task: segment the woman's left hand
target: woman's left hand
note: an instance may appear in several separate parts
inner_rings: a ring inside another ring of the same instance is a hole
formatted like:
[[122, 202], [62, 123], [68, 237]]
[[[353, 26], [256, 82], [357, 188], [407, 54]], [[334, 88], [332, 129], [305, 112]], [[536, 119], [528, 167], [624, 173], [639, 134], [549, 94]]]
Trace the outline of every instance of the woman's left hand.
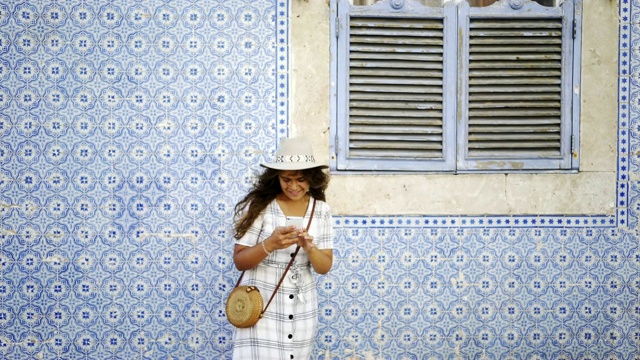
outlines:
[[298, 234], [298, 245], [305, 250], [309, 258], [310, 263], [316, 272], [320, 274], [325, 274], [331, 269], [332, 265], [333, 257], [333, 253], [332, 249], [318, 249], [313, 241], [315, 239], [305, 231]]
[[307, 253], [311, 251], [315, 246], [313, 242], [313, 237], [311, 236], [305, 231], [306, 232], [301, 232], [298, 236], [298, 245], [306, 251]]

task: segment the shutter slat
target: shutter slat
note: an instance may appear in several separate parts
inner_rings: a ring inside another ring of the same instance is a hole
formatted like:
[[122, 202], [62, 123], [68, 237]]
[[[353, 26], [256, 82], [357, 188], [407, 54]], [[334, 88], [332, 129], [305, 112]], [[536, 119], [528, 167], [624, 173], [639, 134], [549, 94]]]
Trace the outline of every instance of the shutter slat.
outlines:
[[372, 41], [372, 44], [368, 44], [360, 43], [351, 45], [350, 50], [358, 52], [385, 53], [432, 53], [441, 54], [442, 50], [440, 45], [436, 41], [432, 44], [420, 44], [420, 46], [415, 46], [410, 44], [406, 45], [398, 45], [391, 43], [386, 44], [383, 42], [376, 43], [374, 46]]
[[[397, 46], [401, 48], [408, 48], [408, 46], [435, 46], [442, 45], [442, 39], [418, 37], [378, 37], [370, 35], [366, 36], [362, 36], [358, 37], [354, 36], [352, 38], [351, 48], [355, 50], [367, 47], [371, 48], [388, 48], [385, 45]], [[373, 47], [368, 44], [374, 44], [377, 46]]]
[[562, 65], [560, 61], [531, 61], [529, 62], [521, 61], [520, 57], [514, 57], [514, 59], [510, 61], [506, 61], [501, 57], [499, 62], [495, 61], [484, 61], [486, 62], [477, 61], [472, 64], [470, 64], [469, 68], [470, 70], [479, 69], [507, 69], [514, 68], [518, 69], [522, 68], [531, 69], [560, 69]]
[[350, 146], [355, 149], [368, 149], [372, 150], [381, 149], [390, 149], [399, 150], [403, 149], [408, 150], [424, 150], [428, 149], [431, 150], [442, 149], [441, 142], [430, 142], [418, 141], [414, 142], [406, 141], [396, 142], [388, 141], [353, 141]]
[[375, 111], [386, 109], [396, 109], [425, 110], [442, 109], [442, 103], [414, 102], [405, 102], [383, 101], [374, 102], [354, 101], [350, 101], [350, 107], [354, 109], [371, 109]]
[[388, 125], [382, 126], [373, 126], [367, 125], [357, 126], [353, 126], [349, 129], [354, 133], [362, 133], [385, 134], [442, 134], [442, 129], [438, 127], [412, 126], [407, 125], [403, 123], [403, 126], [392, 126]]
[[[562, 47], [558, 44], [557, 46], [551, 45], [547, 46], [543, 45], [533, 46], [524, 46], [516, 45], [510, 46], [499, 44], [494, 43], [489, 45], [477, 46], [469, 51], [476, 53], [544, 53], [553, 53], [562, 51]], [[553, 54], [556, 56], [559, 54]]]
[[469, 110], [469, 116], [472, 117], [478, 116], [481, 117], [486, 117], [490, 116], [499, 117], [504, 117], [521, 116], [525, 115], [529, 117], [541, 117], [556, 116], [560, 117], [561, 113], [560, 109], [553, 109], [525, 110], [503, 109], [494, 108], [487, 110]]
[[520, 54], [522, 53], [514, 54], [509, 54], [505, 53], [500, 55], [497, 55], [489, 53], [481, 53], [477, 52], [470, 55], [470, 60], [477, 61], [495, 62], [498, 61], [511, 64], [516, 61], [526, 60], [537, 61], [545, 61], [549, 60], [556, 61], [561, 61], [562, 59], [560, 54], [555, 55], [546, 53], [538, 54]]
[[473, 39], [473, 37], [550, 37], [548, 36], [556, 37], [560, 37], [562, 33], [561, 29], [557, 30], [543, 30], [536, 28], [535, 29], [525, 30], [505, 31], [501, 29], [478, 29], [470, 31], [470, 35]]
[[514, 95], [525, 96], [538, 96], [539, 93], [554, 93], [560, 94], [561, 88], [559, 84], [553, 86], [533, 84], [526, 84], [522, 86], [510, 86], [508, 90], [503, 87], [480, 85], [469, 87], [469, 93], [472, 93], [476, 96], [482, 96], [497, 93], [513, 93]]
[[490, 141], [494, 142], [514, 140], [523, 141], [525, 144], [530, 142], [531, 140], [550, 141], [558, 141], [559, 143], [560, 137], [558, 134], [536, 134], [538, 133], [530, 134], [506, 134], [502, 135], [492, 134], [485, 134], [479, 133], [474, 135], [469, 139], [476, 141]]
[[541, 45], [540, 48], [553, 48], [555, 44], [560, 48], [562, 43], [561, 39], [553, 39], [521, 37], [503, 37], [501, 38], [471, 38], [470, 43], [471, 49], [475, 46], [485, 46], [483, 45], [498, 46], [517, 45], [516, 49], [525, 49], [525, 45]]
[[370, 60], [366, 61], [354, 61], [352, 57], [350, 64], [351, 69], [364, 68], [398, 68], [415, 70], [418, 69], [439, 69], [441, 74], [442, 66], [442, 62], [416, 61], [374, 61]]
[[488, 126], [484, 125], [475, 125], [469, 126], [469, 131], [473, 133], [530, 133], [560, 133], [560, 126], [535, 126], [526, 123], [521, 126], [495, 126], [499, 124], [492, 124]]
[[438, 52], [428, 53], [398, 53], [394, 52], [368, 53], [361, 53], [356, 51], [352, 49], [353, 50], [350, 54], [350, 60], [372, 59], [370, 60], [377, 59], [400, 61], [423, 62], [440, 63], [441, 66], [443, 58], [442, 53]]
[[518, 149], [491, 149], [487, 150], [483, 149], [469, 149], [469, 157], [486, 158], [511, 158], [515, 157], [532, 158], [539, 158], [558, 159], [561, 157], [556, 150], [540, 149], [526, 149], [522, 150]]
[[359, 92], [351, 94], [351, 100], [370, 100], [383, 101], [387, 100], [396, 101], [405, 101], [428, 102], [442, 102], [441, 96], [437, 94], [433, 95], [427, 94], [417, 94], [417, 95], [406, 93], [381, 93], [383, 94], [375, 93], [366, 93]]
[[398, 28], [388, 27], [372, 28], [352, 27], [349, 32], [357, 43], [358, 36], [363, 35], [372, 36], [370, 35], [375, 35], [383, 37], [412, 37], [421, 38], [427, 35], [436, 38], [442, 38], [443, 34], [441, 30], [436, 29], [420, 28], [413, 29], [409, 28]]
[[397, 86], [392, 83], [388, 84], [370, 84], [366, 85], [350, 84], [350, 90], [357, 95], [364, 92], [369, 93], [396, 93], [419, 94], [441, 94], [442, 92], [441, 84], [425, 85], [415, 85]]
[[425, 86], [434, 85], [442, 86], [442, 80], [434, 77], [430, 78], [394, 78], [374, 77], [354, 76], [350, 78], [350, 84], [357, 84], [380, 85], [384, 84], [395, 85], [421, 85]]
[[559, 101], [554, 102], [550, 101], [543, 102], [543, 101], [533, 101], [509, 101], [499, 102], [475, 101], [469, 103], [469, 109], [510, 109], [514, 110], [521, 109], [525, 112], [532, 108], [557, 108], [561, 105]]
[[[398, 143], [405, 142], [442, 142], [442, 136], [434, 135], [406, 134], [379, 134], [367, 133], [363, 134], [359, 133], [351, 133], [350, 136], [350, 140], [356, 142], [360, 141], [375, 142], [385, 143], [390, 142]], [[400, 145], [397, 146], [401, 147]]]
[[438, 111], [420, 110], [404, 110], [396, 109], [392, 110], [372, 109], [360, 109], [356, 108], [350, 110], [350, 116], [366, 116], [375, 117], [379, 116], [388, 117], [410, 117], [421, 118], [426, 116], [431, 117], [442, 116], [442, 112]]
[[442, 129], [442, 117], [427, 117], [417, 118], [395, 117], [391, 118], [387, 117], [365, 117], [351, 116], [350, 119], [352, 125], [361, 125], [359, 124], [375, 125], [379, 127], [385, 125], [394, 125], [411, 126], [415, 125], [426, 126], [433, 126]]
[[476, 18], [469, 24], [469, 28], [473, 30], [481, 28], [496, 29], [519, 29], [534, 28], [561, 29], [562, 25], [560, 19], [535, 19], [537, 20], [523, 18], [511, 19], [488, 19]]
[[516, 78], [483, 78], [473, 77], [475, 78], [470, 78], [469, 82], [470, 86], [477, 85], [496, 85], [498, 84], [511, 85], [515, 84], [520, 85], [524, 85], [528, 84], [533, 85], [540, 85], [561, 84], [561, 79], [557, 78], [544, 78], [538, 77]]
[[404, 77], [431, 78], [436, 78], [442, 74], [442, 72], [425, 70], [421, 70], [387, 69], [389, 68], [381, 69], [359, 68], [352, 68], [350, 71], [350, 77], [365, 76], [374, 77], [395, 78]]
[[381, 149], [376, 148], [372, 149], [361, 149], [357, 147], [350, 149], [350, 155], [356, 158], [371, 158], [395, 160], [405, 159], [416, 160], [421, 159], [425, 160], [442, 159], [442, 148], [431, 149], [425, 148], [416, 150], [414, 149], [402, 149], [398, 150], [385, 148]]
[[506, 69], [502, 69], [488, 70], [489, 69], [477, 70], [469, 71], [469, 75], [473, 77], [557, 77], [561, 76], [561, 69], [542, 69], [538, 70], [528, 69]]
[[355, 16], [350, 18], [350, 28], [366, 27], [370, 30], [383, 27], [386, 28], [419, 29], [443, 29], [444, 27], [441, 21], [436, 20], [424, 19], [396, 18], [372, 17], [363, 17]]
[[[490, 93], [482, 92], [474, 95], [474, 101], [485, 101], [489, 102], [498, 101], [526, 101], [532, 99], [533, 97], [531, 93], [522, 93], [502, 92], [496, 93], [494, 92]], [[546, 100], [561, 101], [561, 97], [559, 93], [556, 94], [552, 93], [536, 93], [534, 98], [537, 100]], [[510, 90], [514, 90], [511, 87]]]
[[555, 124], [559, 126], [561, 122], [559, 117], [537, 117], [533, 118], [511, 117], [495, 117], [490, 115], [489, 117], [484, 117], [476, 116], [472, 119], [470, 119], [469, 124], [472, 125], [501, 125], [505, 126], [514, 125], [519, 125], [523, 124], [526, 126], [530, 126], [534, 127], [538, 125]]
[[539, 148], [544, 148], [548, 149], [553, 148], [560, 146], [560, 141], [474, 141], [469, 143], [469, 149], [493, 149], [491, 148], [500, 149], [520, 149], [520, 150], [528, 148], [530, 149]]

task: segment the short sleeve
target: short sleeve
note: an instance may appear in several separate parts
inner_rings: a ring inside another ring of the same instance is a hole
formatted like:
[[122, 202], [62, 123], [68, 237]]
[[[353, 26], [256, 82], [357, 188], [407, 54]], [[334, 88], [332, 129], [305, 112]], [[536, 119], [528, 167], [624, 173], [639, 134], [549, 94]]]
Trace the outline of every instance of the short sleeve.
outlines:
[[319, 213], [317, 216], [318, 223], [316, 228], [317, 232], [314, 236], [314, 243], [318, 249], [333, 249], [333, 226], [332, 219], [331, 210], [328, 204], [324, 202], [318, 202], [321, 204]]
[[236, 244], [246, 246], [251, 247], [257, 244], [260, 237], [260, 234], [263, 227], [265, 213], [263, 210], [258, 216], [253, 223], [246, 232], [242, 238], [236, 240]]

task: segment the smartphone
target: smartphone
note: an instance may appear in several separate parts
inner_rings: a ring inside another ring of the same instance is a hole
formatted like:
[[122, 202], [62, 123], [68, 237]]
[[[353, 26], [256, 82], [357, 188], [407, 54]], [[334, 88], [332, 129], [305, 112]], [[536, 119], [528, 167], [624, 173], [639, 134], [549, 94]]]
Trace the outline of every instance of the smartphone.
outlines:
[[298, 229], [303, 229], [303, 217], [293, 216], [286, 216], [285, 226], [294, 226]]

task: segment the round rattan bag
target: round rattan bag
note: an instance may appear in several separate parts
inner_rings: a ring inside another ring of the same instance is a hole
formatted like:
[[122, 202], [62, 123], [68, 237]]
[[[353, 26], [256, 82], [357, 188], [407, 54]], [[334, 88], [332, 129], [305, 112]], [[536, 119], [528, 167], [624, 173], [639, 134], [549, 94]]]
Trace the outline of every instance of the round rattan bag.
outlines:
[[234, 288], [227, 299], [226, 304], [226, 315], [231, 324], [239, 328], [244, 328], [253, 326], [262, 316], [263, 306], [263, 299], [258, 289], [254, 286], [242, 285]]

